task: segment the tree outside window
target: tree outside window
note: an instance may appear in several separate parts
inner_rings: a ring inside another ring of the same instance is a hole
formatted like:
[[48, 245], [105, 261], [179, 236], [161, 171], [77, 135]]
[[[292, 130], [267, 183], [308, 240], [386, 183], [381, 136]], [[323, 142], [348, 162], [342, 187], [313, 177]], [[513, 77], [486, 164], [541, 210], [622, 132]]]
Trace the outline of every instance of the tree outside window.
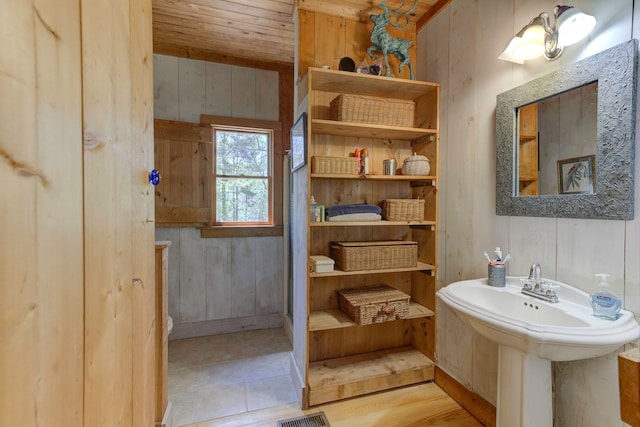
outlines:
[[273, 130], [220, 126], [214, 126], [214, 159], [213, 166], [215, 223], [220, 224], [272, 224], [272, 186]]

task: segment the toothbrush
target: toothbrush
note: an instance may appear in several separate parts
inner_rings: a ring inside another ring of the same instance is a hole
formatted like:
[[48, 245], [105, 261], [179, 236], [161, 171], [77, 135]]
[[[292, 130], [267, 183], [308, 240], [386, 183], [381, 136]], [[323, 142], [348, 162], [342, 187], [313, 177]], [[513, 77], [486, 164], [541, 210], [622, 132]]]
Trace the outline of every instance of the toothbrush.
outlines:
[[483, 255], [487, 259], [490, 264], [494, 265], [495, 263], [495, 261], [491, 259], [486, 251], [485, 251]]
[[507, 254], [502, 262], [503, 264], [507, 262], [511, 259], [511, 254]]

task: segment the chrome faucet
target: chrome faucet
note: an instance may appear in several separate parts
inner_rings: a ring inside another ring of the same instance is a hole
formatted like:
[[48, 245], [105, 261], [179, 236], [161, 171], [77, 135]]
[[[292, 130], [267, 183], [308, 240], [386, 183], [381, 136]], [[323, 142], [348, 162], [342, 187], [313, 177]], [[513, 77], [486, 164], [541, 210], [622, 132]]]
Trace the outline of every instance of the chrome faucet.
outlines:
[[553, 303], [558, 303], [558, 298], [552, 284], [544, 282], [541, 275], [541, 266], [535, 261], [530, 268], [529, 278], [523, 280], [524, 282], [521, 292], [524, 294]]

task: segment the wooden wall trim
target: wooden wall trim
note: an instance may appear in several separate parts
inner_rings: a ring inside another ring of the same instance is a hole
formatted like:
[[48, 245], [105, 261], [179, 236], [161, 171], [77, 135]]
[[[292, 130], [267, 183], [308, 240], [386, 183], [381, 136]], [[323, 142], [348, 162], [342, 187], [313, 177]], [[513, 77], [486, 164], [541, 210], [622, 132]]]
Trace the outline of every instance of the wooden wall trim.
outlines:
[[154, 119], [154, 135], [156, 139], [166, 139], [178, 141], [182, 141], [212, 144], [212, 130], [210, 126], [205, 126], [197, 124], [170, 120]]
[[477, 394], [469, 390], [455, 379], [440, 368], [436, 366], [435, 375], [435, 383], [474, 417], [486, 427], [496, 427], [496, 409], [493, 405]]
[[438, 0], [425, 14], [420, 17], [416, 23], [416, 32], [418, 32], [432, 19], [436, 17], [452, 0]]
[[282, 131], [282, 123], [279, 121], [275, 121], [256, 119], [235, 117], [221, 116], [202, 114], [200, 117], [200, 125], [211, 125], [215, 124], [219, 125], [243, 127], [250, 127], [270, 129], [277, 131]]
[[158, 54], [220, 63], [224, 64], [233, 65], [266, 70], [293, 72], [293, 65], [285, 62], [267, 62], [256, 60], [234, 57], [207, 49], [190, 47], [187, 48], [166, 43], [155, 41], [153, 48], [153, 53]]
[[201, 238], [219, 238], [242, 237], [259, 237], [282, 236], [284, 227], [280, 225], [281, 226], [230, 226], [208, 227], [200, 229], [201, 234]]
[[174, 327], [169, 337], [170, 340], [188, 338], [226, 333], [240, 332], [244, 331], [262, 329], [275, 328], [279, 328], [283, 326], [283, 315], [279, 313], [251, 316], [248, 317], [201, 321], [188, 323], [180, 323], [174, 324]]

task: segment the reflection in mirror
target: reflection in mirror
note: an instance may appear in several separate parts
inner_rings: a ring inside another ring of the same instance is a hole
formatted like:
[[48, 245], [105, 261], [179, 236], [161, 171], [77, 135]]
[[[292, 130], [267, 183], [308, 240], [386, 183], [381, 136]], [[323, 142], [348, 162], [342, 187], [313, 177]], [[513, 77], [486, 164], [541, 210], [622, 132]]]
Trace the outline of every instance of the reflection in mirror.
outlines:
[[569, 194], [594, 194], [596, 190], [595, 183], [595, 160], [597, 129], [597, 103], [598, 83], [596, 81], [518, 108], [517, 107], [518, 133], [518, 196], [528, 196]]

